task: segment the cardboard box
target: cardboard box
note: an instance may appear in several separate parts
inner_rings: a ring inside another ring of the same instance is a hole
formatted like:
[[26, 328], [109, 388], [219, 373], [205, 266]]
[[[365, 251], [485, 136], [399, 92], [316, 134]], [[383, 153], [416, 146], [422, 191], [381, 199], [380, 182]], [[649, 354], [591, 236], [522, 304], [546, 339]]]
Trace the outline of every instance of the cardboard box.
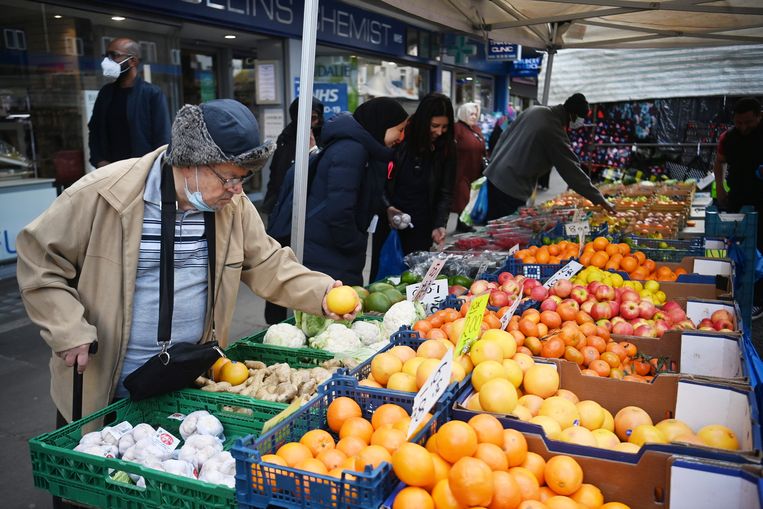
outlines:
[[[684, 421], [695, 433], [705, 425], [722, 424], [733, 430], [740, 443], [740, 451], [730, 451], [686, 444], [646, 444], [641, 451], [651, 449], [725, 461], [760, 463], [760, 427], [756, 419], [758, 414], [754, 393], [747, 384], [717, 381], [713, 383], [667, 374], [656, 377], [651, 384], [582, 375], [576, 364], [565, 361], [545, 359], [541, 362], [555, 365], [560, 375], [560, 388], [570, 390], [581, 400], [594, 400], [615, 416], [619, 410], [627, 406], [638, 406], [649, 414], [655, 424], [667, 418], [675, 418]], [[473, 387], [468, 383], [465, 390], [456, 398], [453, 416], [467, 420], [476, 413], [465, 408], [463, 404], [473, 391]], [[557, 442], [546, 437], [542, 427], [509, 416], [512, 427], [523, 432], [543, 435], [548, 441]], [[598, 457], [604, 457], [613, 452], [604, 449], [580, 446], [588, 454]]]
[[685, 301], [689, 299], [731, 300], [733, 300], [733, 286], [730, 278], [722, 275], [718, 275], [713, 283], [706, 283], [688, 284], [684, 282], [660, 282], [660, 290], [666, 294], [667, 300]]

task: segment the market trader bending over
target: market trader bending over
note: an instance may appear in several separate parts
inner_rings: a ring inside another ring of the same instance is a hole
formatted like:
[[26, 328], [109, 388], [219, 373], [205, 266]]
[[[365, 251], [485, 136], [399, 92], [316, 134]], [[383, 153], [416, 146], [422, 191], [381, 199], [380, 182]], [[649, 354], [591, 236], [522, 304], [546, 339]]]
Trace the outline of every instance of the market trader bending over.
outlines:
[[[742, 206], [751, 205], [759, 214], [757, 236], [757, 249], [763, 253], [763, 220], [759, 217], [763, 209], [763, 126], [760, 102], [751, 97], [738, 99], [734, 106], [733, 115], [734, 126], [720, 135], [714, 167], [718, 203], [722, 207], [737, 212]], [[755, 287], [753, 300], [752, 319], [756, 320], [763, 316], [763, 282], [758, 282]], [[724, 187], [724, 173], [727, 173], [727, 180], [731, 190], [727, 193]]]
[[88, 124], [89, 136], [90, 163], [97, 168], [132, 157], [139, 157], [169, 142], [170, 136], [170, 117], [166, 98], [158, 86], [147, 83], [137, 75], [141, 56], [139, 44], [128, 38], [117, 38], [110, 43], [101, 65], [104, 77], [115, 80], [101, 88], [95, 102], [92, 115]]
[[[56, 199], [49, 209], [22, 230], [17, 239], [19, 287], [26, 309], [54, 353], [50, 362], [52, 397], [60, 416], [70, 421], [72, 396], [71, 368], [76, 360], [84, 371], [83, 415], [87, 415], [128, 394], [122, 383], [127, 375], [161, 350], [157, 342], [161, 213], [161, 184], [163, 171], [173, 180], [177, 204], [174, 266], [175, 290], [172, 332], [173, 342], [195, 342], [216, 339], [225, 347], [241, 280], [264, 299], [311, 313], [340, 318], [326, 311], [325, 293], [341, 283], [324, 274], [312, 271], [298, 263], [292, 251], [267, 236], [257, 211], [242, 190], [242, 184], [261, 168], [275, 147], [269, 140], [261, 144], [257, 120], [246, 106], [229, 98], [181, 108], [172, 126], [172, 142], [138, 159], [119, 161], [85, 176]], [[215, 238], [214, 281], [210, 283], [203, 211], [214, 212]], [[88, 346], [98, 340], [98, 354], [88, 360]], [[351, 320], [361, 307], [343, 317]]]
[[610, 212], [614, 212], [614, 208], [591, 183], [590, 179], [581, 168], [579, 160], [573, 151], [566, 130], [567, 126], [574, 128], [581, 124], [589, 111], [587, 100], [582, 94], [576, 93], [568, 98], [563, 105], [531, 107], [520, 114], [501, 135], [492, 153], [491, 161], [484, 173], [487, 177], [488, 193], [488, 220], [510, 215], [526, 203], [532, 194], [538, 179], [554, 167], [571, 188], [595, 204], [601, 206]]

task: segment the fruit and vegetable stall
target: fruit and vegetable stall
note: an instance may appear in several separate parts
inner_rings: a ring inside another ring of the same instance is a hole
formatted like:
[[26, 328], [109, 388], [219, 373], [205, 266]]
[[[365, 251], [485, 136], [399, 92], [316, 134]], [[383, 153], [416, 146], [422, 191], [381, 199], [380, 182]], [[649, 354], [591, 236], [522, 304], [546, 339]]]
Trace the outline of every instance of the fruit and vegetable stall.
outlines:
[[193, 387], [142, 401], [121, 400], [92, 415], [30, 440], [35, 485], [80, 506], [112, 508], [236, 508], [595, 509], [762, 508], [760, 416], [762, 364], [750, 338], [756, 214], [746, 210], [738, 214], [720, 214], [690, 182], [650, 185], [604, 185], [601, 190], [616, 204], [617, 214], [603, 215], [582, 197], [569, 193], [453, 238], [444, 252], [408, 255], [406, 272], [362, 287], [341, 287], [329, 293], [328, 308], [345, 314], [362, 301], [364, 312], [349, 323], [301, 313], [232, 344], [208, 373], [200, 374]]

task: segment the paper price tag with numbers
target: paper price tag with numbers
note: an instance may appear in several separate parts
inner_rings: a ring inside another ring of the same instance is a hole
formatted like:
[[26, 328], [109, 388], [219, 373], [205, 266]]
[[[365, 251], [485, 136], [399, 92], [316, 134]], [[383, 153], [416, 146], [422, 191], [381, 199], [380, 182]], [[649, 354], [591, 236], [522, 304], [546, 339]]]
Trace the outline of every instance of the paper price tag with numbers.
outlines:
[[159, 426], [153, 436], [153, 441], [158, 445], [169, 452], [173, 451], [179, 446], [180, 440], [169, 432]]
[[509, 256], [511, 256], [518, 252], [519, 250], [519, 244], [515, 244], [508, 252]]
[[453, 356], [453, 350], [449, 348], [438, 366], [414, 397], [413, 407], [411, 413], [411, 418], [408, 433], [409, 438], [413, 435], [415, 431], [427, 416], [435, 404], [447, 389], [450, 384], [452, 370]]
[[516, 300], [512, 303], [510, 307], [502, 316], [500, 320], [501, 326], [501, 330], [505, 330], [511, 318], [522, 300], [520, 296], [517, 296]]
[[417, 301], [421, 301], [426, 293], [429, 287], [436, 279], [445, 264], [445, 260], [439, 258], [434, 260], [430, 266], [417, 291], [413, 298], [408, 297], [408, 300]]
[[[428, 315], [437, 311], [441, 302], [446, 299], [448, 292], [448, 285], [447, 280], [441, 279], [437, 279], [427, 287], [420, 301]], [[423, 283], [407, 285], [406, 290], [406, 299], [415, 303], [415, 297]]]
[[584, 235], [590, 233], [590, 225], [588, 221], [579, 221], [565, 224], [565, 231], [566, 235], [571, 236], [583, 234]]
[[484, 313], [487, 306], [489, 296], [489, 292], [474, 298], [471, 302], [465, 318], [465, 324], [456, 347], [456, 352], [460, 354], [464, 353], [478, 337]]
[[551, 288], [555, 282], [561, 279], [569, 279], [583, 269], [583, 265], [573, 260], [568, 263], [544, 283], [544, 288]]

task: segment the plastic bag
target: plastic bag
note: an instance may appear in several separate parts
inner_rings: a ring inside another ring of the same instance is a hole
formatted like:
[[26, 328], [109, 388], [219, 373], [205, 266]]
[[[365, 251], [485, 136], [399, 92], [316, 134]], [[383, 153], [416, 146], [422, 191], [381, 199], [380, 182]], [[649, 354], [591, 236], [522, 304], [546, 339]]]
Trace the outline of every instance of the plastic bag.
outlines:
[[487, 222], [488, 206], [488, 186], [484, 183], [480, 188], [476, 201], [470, 215], [474, 225], [483, 225]]
[[477, 179], [470, 184], [470, 197], [466, 206], [459, 216], [460, 221], [468, 225], [473, 225], [471, 214], [475, 204], [480, 190], [487, 178], [483, 176]]
[[378, 281], [391, 275], [398, 275], [405, 271], [407, 267], [404, 262], [404, 255], [397, 229], [393, 229], [387, 237], [383, 245], [380, 253], [379, 266], [378, 272], [374, 280]]

